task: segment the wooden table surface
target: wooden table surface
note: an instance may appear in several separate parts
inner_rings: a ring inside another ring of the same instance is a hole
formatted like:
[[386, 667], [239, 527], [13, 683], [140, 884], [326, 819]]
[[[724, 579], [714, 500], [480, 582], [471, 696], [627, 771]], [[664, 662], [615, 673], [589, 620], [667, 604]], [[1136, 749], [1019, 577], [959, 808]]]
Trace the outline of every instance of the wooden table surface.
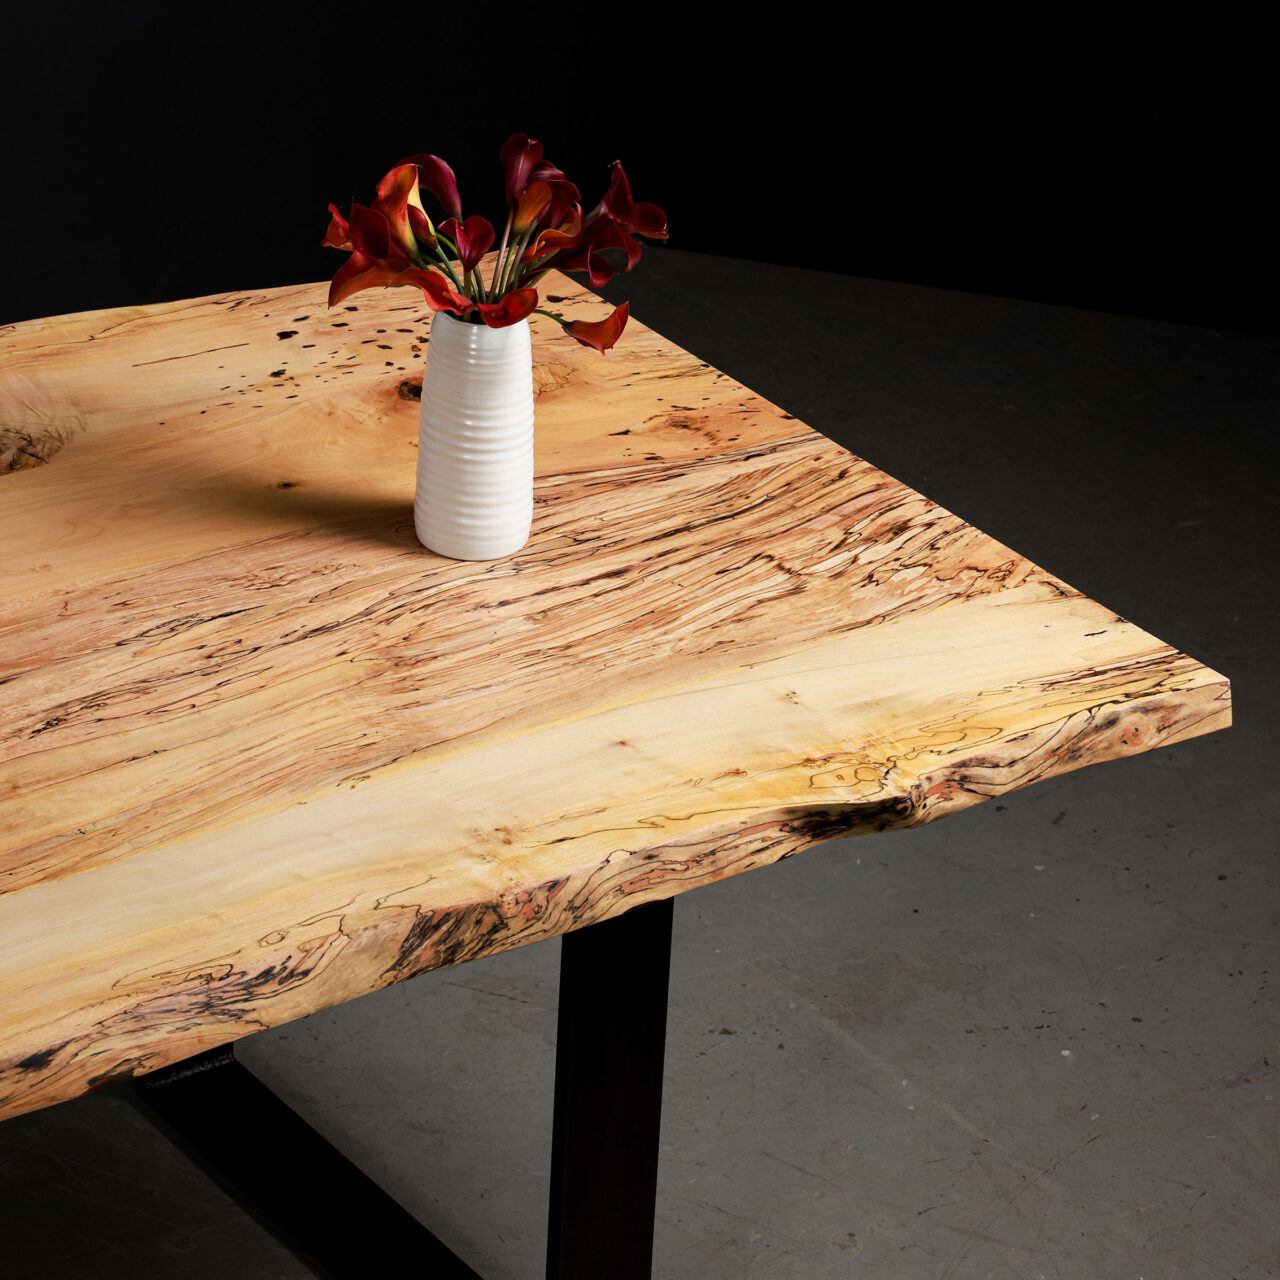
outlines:
[[[428, 970], [544, 938], [778, 859], [833, 836], [915, 825], [1052, 775], [1222, 728], [1231, 716], [1228, 683], [633, 320], [620, 346], [601, 358], [534, 317], [537, 478], [534, 535], [522, 553], [490, 564], [446, 561], [416, 544], [411, 511], [420, 377], [429, 318], [412, 290], [375, 291], [327, 313], [323, 283], [52, 318], [0, 328], [0, 687], [0, 1117], [45, 1106]], [[548, 281], [566, 314], [597, 315], [600, 305], [574, 281]]]

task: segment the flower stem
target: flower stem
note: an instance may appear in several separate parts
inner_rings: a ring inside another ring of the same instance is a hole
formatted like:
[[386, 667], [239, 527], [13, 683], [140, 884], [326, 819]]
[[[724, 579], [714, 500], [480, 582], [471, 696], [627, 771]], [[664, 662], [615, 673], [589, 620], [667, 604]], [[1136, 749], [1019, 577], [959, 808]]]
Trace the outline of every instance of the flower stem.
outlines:
[[532, 236], [535, 229], [535, 224], [526, 229], [509, 257], [508, 268], [504, 275], [503, 286], [504, 290], [515, 287], [518, 282], [520, 270], [520, 259]]
[[498, 297], [496, 292], [504, 254], [512, 226], [515, 209], [513, 205], [510, 209], [495, 262], [494, 271], [490, 288], [490, 299]]
[[504, 294], [509, 286], [508, 276], [513, 255], [518, 250], [514, 244], [508, 247], [505, 257], [501, 265], [501, 269], [499, 279], [499, 292]]
[[437, 254], [443, 267], [453, 284], [455, 289], [461, 294], [463, 291], [463, 287], [454, 271], [452, 264], [448, 258], [437, 248]]
[[[446, 236], [433, 227], [433, 231], [435, 238], [431, 243], [431, 247], [440, 265], [448, 276], [458, 292], [463, 292], [463, 287], [453, 268], [452, 263], [441, 247], [441, 242], [456, 255], [460, 257], [455, 244]], [[421, 265], [425, 266], [432, 265], [423, 261]]]

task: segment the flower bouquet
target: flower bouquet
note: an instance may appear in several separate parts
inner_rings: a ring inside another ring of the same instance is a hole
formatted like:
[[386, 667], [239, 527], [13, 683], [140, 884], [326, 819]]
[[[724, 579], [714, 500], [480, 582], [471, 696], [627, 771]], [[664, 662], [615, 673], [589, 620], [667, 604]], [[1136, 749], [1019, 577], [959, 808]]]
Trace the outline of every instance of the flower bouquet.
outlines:
[[[496, 239], [495, 227], [482, 215], [463, 216], [456, 178], [450, 166], [435, 155], [415, 155], [401, 162], [380, 181], [373, 205], [352, 204], [349, 220], [330, 203], [331, 221], [322, 243], [352, 253], [331, 282], [329, 307], [366, 288], [409, 285], [421, 288], [430, 309], [494, 328], [510, 327], [536, 312], [556, 320], [573, 339], [603, 352], [615, 344], [627, 322], [626, 302], [601, 321], [565, 321], [559, 314], [538, 308], [537, 282], [549, 271], [586, 272], [591, 288], [601, 288], [617, 270], [602, 254], [611, 248], [625, 253], [624, 273], [636, 266], [642, 250], [636, 237], [667, 239], [667, 217], [654, 203], [635, 203], [621, 161], [613, 162], [608, 190], [590, 214], [584, 216], [578, 188], [543, 157], [542, 143], [516, 132], [503, 144], [500, 153], [506, 181], [507, 219], [487, 283], [480, 265]], [[422, 191], [431, 193], [447, 217], [434, 223], [422, 203]]]
[[[655, 204], [635, 203], [621, 162], [613, 163], [607, 191], [592, 211], [584, 216], [578, 188], [543, 157], [542, 143], [517, 132], [501, 146], [508, 216], [493, 262], [483, 262], [497, 238], [494, 226], [479, 214], [464, 218], [454, 172], [434, 155], [411, 155], [384, 176], [371, 206], [353, 203], [347, 219], [331, 204], [331, 222], [322, 243], [351, 253], [330, 284], [329, 306], [376, 285], [420, 287], [433, 314], [421, 401], [414, 518], [418, 539], [431, 550], [456, 559], [487, 560], [517, 552], [529, 538], [533, 508], [533, 388], [529, 315], [551, 317], [573, 339], [602, 353], [615, 346], [629, 318], [626, 302], [599, 321], [571, 320], [539, 306], [538, 283], [548, 271], [583, 272], [593, 289], [608, 283], [618, 268], [604, 255], [613, 249], [626, 256], [623, 271], [631, 271], [641, 256], [638, 238], [666, 239], [667, 217]], [[445, 217], [434, 222], [421, 200], [424, 191], [434, 197]]]

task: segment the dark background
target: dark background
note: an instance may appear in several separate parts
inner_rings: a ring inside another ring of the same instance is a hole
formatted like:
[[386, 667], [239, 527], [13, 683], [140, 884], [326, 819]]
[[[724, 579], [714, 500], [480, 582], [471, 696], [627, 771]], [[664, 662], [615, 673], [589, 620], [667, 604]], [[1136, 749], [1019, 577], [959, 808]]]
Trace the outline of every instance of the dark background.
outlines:
[[932, 11], [897, 8], [894, 23], [866, 17], [870, 10], [814, 6], [630, 9], [564, 4], [525, 7], [233, 4], [205, 8], [138, 2], [122, 5], [39, 5], [10, 15], [5, 26], [6, 131], [3, 191], [10, 222], [0, 321], [328, 277], [342, 258], [319, 247], [329, 201], [370, 200], [378, 177], [409, 152], [437, 152], [458, 170], [466, 211], [500, 217], [499, 143], [516, 128], [536, 136], [594, 204], [613, 158], [624, 158], [637, 196], [665, 206], [677, 248], [1263, 333], [1280, 333], [1274, 314], [1274, 107], [1251, 53], [1263, 44], [1259, 31], [1154, 26], [1129, 30], [1079, 14], [943, 28]]

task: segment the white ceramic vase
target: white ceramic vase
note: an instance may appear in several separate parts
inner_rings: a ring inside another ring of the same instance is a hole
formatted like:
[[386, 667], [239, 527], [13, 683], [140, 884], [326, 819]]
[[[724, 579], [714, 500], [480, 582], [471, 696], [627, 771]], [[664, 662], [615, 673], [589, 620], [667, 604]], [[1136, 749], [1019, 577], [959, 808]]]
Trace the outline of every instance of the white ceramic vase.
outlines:
[[414, 519], [418, 540], [430, 550], [458, 560], [490, 560], [517, 552], [529, 538], [533, 506], [533, 435], [534, 409], [530, 331], [527, 319], [502, 329], [464, 322], [444, 312], [436, 312], [431, 324], [421, 402]]

